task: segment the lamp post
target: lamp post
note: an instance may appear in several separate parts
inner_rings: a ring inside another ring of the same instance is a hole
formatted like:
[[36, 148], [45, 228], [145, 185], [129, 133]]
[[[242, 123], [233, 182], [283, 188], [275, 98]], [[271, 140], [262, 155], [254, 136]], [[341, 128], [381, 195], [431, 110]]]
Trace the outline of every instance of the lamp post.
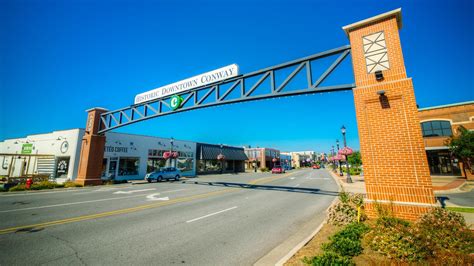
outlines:
[[254, 152], [254, 163], [253, 161], [254, 170], [255, 174], [257, 171], [257, 166], [258, 162], [257, 155], [258, 157], [258, 152], [256, 149]]
[[[343, 176], [342, 166], [340, 161], [338, 161], [339, 167], [339, 173], [340, 171], [339, 175], [342, 176]], [[336, 142], [337, 148], [337, 149], [338, 154], [340, 149], [339, 146], [339, 141], [337, 138]]]
[[334, 145], [332, 145], [331, 154], [331, 159], [333, 167], [333, 171], [337, 170], [336, 169], [336, 167], [334, 157], [335, 153], [334, 155], [335, 150], [334, 149]]
[[346, 129], [343, 125], [341, 128], [341, 132], [343, 136], [344, 146], [344, 154], [346, 157], [346, 161], [347, 179], [347, 183], [352, 183], [352, 180], [350, 174], [348, 160], [348, 156], [353, 153], [351, 149], [347, 147], [346, 138], [345, 133], [346, 135]]
[[170, 142], [170, 167], [173, 167], [173, 153], [174, 143], [174, 139], [175, 138], [171, 137]]
[[224, 173], [223, 172], [224, 164], [224, 160], [225, 158], [222, 152], [223, 150], [223, 144], [220, 144], [220, 153], [217, 157], [217, 158], [220, 162], [221, 167], [220, 171], [221, 169], [220, 174]]

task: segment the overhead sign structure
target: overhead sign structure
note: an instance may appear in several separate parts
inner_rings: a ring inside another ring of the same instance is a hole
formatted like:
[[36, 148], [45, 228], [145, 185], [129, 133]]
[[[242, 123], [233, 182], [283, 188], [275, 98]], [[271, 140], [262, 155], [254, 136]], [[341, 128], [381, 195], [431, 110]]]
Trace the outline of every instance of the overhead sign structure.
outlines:
[[202, 74], [180, 81], [161, 87], [136, 95], [134, 102], [136, 104], [152, 100], [179, 93], [220, 81], [235, 77], [239, 75], [239, 70], [237, 64], [233, 64], [228, 66], [227, 66]]

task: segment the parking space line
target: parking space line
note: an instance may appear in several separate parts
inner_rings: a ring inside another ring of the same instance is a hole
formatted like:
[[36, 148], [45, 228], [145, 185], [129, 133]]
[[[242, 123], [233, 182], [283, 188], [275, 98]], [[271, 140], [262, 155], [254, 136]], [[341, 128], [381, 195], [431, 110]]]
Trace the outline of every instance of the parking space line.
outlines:
[[225, 212], [229, 211], [233, 209], [235, 209], [238, 207], [236, 206], [223, 210], [209, 214], [203, 216], [190, 220], [186, 221], [186, 223], [189, 223], [197, 221], [205, 218], [219, 214]]

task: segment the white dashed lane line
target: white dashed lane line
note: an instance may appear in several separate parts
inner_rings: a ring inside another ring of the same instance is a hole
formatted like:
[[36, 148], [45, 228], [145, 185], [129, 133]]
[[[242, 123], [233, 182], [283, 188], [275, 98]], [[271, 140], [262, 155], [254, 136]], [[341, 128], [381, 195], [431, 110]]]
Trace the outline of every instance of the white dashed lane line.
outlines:
[[205, 218], [219, 214], [225, 212], [232, 210], [237, 208], [237, 206], [236, 206], [223, 210], [209, 214], [203, 216], [190, 220], [186, 221], [186, 223], [189, 223], [197, 221]]

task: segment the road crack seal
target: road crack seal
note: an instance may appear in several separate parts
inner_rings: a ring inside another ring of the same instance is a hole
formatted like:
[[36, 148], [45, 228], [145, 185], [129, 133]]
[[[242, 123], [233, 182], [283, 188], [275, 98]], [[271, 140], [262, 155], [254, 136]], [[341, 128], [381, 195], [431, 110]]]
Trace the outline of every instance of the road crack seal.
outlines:
[[[65, 243], [63, 244], [74, 252], [74, 256], [80, 261], [82, 265], [87, 265], [79, 255], [78, 251], [73, 247], [73, 243], [70, 242], [66, 240], [52, 234], [46, 234], [49, 236], [63, 243]], [[47, 263], [63, 258], [68, 256], [64, 256], [45, 262]]]

